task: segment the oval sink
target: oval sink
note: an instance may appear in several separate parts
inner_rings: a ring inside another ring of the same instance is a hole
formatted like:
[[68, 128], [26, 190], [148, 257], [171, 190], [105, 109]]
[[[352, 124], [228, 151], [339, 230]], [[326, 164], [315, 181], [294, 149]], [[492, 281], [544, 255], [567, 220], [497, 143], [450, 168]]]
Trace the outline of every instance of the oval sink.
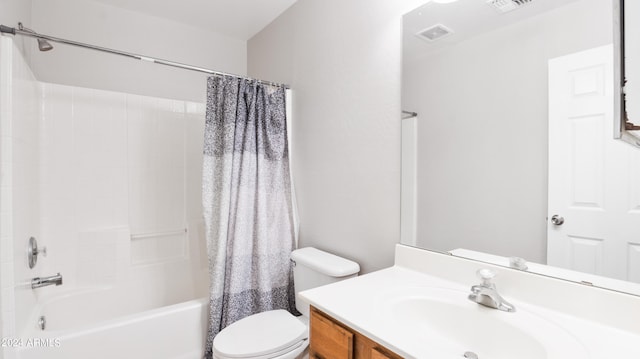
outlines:
[[412, 287], [399, 292], [382, 294], [378, 299], [379, 307], [386, 318], [405, 328], [413, 340], [418, 340], [444, 358], [464, 358], [465, 352], [475, 354], [478, 359], [548, 359], [588, 358], [586, 350], [572, 335], [554, 323], [516, 305], [516, 312], [509, 313], [482, 306], [467, 299], [468, 292], [431, 287]]

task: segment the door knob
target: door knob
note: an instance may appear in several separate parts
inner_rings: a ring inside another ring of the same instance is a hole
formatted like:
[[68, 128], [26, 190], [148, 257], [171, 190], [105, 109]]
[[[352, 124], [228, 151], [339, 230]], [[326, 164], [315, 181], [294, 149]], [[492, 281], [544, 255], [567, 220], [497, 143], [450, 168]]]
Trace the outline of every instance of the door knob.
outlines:
[[564, 222], [564, 218], [558, 215], [553, 215], [551, 218], [551, 223], [558, 226], [563, 224]]

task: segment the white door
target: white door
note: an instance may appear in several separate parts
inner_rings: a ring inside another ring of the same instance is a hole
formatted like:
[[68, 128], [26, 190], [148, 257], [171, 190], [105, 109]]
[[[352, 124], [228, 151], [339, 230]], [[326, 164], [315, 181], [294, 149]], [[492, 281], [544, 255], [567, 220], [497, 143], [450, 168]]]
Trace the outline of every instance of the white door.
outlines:
[[548, 264], [554, 266], [620, 279], [640, 282], [640, 150], [613, 138], [614, 121], [613, 82], [613, 46], [610, 45], [549, 60], [549, 147]]

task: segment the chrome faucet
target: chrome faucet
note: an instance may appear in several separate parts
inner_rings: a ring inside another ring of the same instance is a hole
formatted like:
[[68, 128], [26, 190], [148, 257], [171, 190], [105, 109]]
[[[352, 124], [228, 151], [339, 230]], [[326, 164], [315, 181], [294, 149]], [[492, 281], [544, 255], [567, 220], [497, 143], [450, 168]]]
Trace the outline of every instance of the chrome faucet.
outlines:
[[490, 281], [495, 276], [495, 272], [489, 269], [479, 269], [476, 273], [479, 278], [482, 279], [482, 283], [471, 287], [472, 293], [468, 295], [468, 299], [484, 306], [508, 312], [515, 312], [516, 308], [498, 294], [495, 284]]
[[63, 284], [62, 277], [63, 276], [59, 273], [56, 275], [48, 277], [37, 277], [32, 279], [31, 281], [31, 285], [32, 289], [40, 288], [45, 286], [54, 285], [58, 286]]

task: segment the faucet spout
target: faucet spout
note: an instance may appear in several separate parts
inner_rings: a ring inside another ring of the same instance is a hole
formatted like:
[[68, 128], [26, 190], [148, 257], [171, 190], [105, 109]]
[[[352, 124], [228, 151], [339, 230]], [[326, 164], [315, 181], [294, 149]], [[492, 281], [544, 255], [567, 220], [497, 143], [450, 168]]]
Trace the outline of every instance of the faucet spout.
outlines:
[[46, 277], [37, 277], [32, 279], [31, 281], [31, 285], [32, 289], [34, 289], [46, 286], [54, 285], [58, 286], [63, 284], [62, 275], [59, 273], [55, 274], [57, 275]]
[[484, 306], [508, 312], [515, 312], [515, 307], [498, 294], [495, 288], [488, 288], [480, 286], [473, 286], [471, 295], [469, 294], [468, 298], [473, 301]]
[[483, 280], [482, 284], [471, 286], [471, 294], [469, 294], [468, 299], [481, 305], [507, 312], [515, 312], [515, 306], [505, 300], [502, 296], [498, 294], [496, 287], [490, 280], [495, 276], [494, 272], [488, 269], [482, 269], [477, 272], [479, 277]]

